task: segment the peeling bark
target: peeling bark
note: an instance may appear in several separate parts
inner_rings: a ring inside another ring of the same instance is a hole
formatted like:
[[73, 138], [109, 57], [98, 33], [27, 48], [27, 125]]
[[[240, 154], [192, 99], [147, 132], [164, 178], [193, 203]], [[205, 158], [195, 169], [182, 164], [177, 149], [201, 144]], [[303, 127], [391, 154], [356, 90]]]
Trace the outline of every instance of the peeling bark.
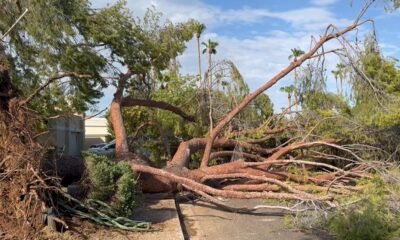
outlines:
[[[188, 166], [189, 161], [192, 154], [201, 150], [203, 150], [207, 143], [207, 138], [195, 138], [181, 143], [178, 149], [173, 158], [169, 164], [181, 166]], [[273, 150], [260, 147], [256, 145], [250, 144], [246, 142], [231, 140], [232, 139], [219, 138], [214, 141], [213, 148], [221, 148], [228, 147], [233, 148], [236, 146], [240, 146], [244, 149], [250, 151], [263, 155], [267, 155], [273, 153]]]
[[133, 75], [129, 70], [126, 74], [122, 74], [119, 79], [117, 89], [114, 95], [110, 108], [110, 118], [112, 126], [114, 131], [116, 144], [115, 148], [116, 150], [116, 155], [117, 159], [122, 159], [129, 154], [129, 150], [126, 131], [123, 120], [122, 116], [121, 101], [122, 99], [126, 81]]

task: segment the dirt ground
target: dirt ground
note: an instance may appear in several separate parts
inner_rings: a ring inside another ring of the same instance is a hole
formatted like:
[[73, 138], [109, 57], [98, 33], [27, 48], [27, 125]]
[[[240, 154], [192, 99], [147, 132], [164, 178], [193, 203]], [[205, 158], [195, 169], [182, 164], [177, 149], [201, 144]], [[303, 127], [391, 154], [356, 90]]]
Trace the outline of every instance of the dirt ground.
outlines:
[[155, 239], [164, 240], [184, 240], [184, 238], [175, 205], [174, 199], [157, 200], [153, 199], [151, 200], [147, 200], [143, 206], [137, 210], [132, 218], [136, 220], [152, 222], [152, 226], [156, 230], [152, 232], [132, 232], [120, 230], [113, 228], [100, 226], [93, 224], [88, 221], [83, 221], [76, 219], [70, 219], [68, 223], [71, 229], [63, 233], [56, 233], [47, 227], [42, 230], [40, 235], [40, 239], [53, 240], [104, 240], [108, 239], [117, 240], [128, 240], [132, 239], [151, 240]]

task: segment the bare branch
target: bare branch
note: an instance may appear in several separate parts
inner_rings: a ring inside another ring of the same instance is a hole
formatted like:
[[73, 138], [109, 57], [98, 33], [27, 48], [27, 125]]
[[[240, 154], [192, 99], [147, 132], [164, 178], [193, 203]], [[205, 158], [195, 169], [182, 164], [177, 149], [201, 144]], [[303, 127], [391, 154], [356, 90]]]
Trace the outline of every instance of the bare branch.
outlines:
[[2, 41], [12, 30], [22, 19], [26, 14], [28, 11], [28, 9], [26, 9], [21, 15], [14, 23], [4, 34], [5, 35], [1, 36], [0, 41]]
[[300, 57], [297, 61], [291, 62], [290, 65], [285, 68], [263, 85], [251, 94], [245, 97], [239, 105], [238, 105], [219, 122], [214, 129], [210, 132], [210, 136], [207, 143], [201, 162], [201, 167], [203, 168], [208, 166], [209, 158], [211, 153], [212, 147], [213, 142], [225, 126], [240, 112], [253, 100], [259, 95], [274, 85], [292, 71], [298, 67], [304, 62], [309, 59], [327, 42], [333, 39], [335, 39], [357, 28], [359, 25], [358, 21], [340, 31], [332, 34], [328, 34], [321, 36], [319, 41], [306, 53]]
[[108, 107], [105, 108], [97, 113], [93, 115], [85, 117], [83, 120], [88, 120], [97, 116], [108, 110]]
[[91, 75], [75, 73], [76, 72], [66, 72], [62, 74], [54, 76], [49, 79], [42, 85], [38, 88], [29, 96], [24, 100], [20, 102], [20, 105], [25, 105], [31, 101], [33, 99], [43, 90], [49, 85], [53, 82], [62, 79], [66, 77], [87, 78], [91, 78], [92, 77]]

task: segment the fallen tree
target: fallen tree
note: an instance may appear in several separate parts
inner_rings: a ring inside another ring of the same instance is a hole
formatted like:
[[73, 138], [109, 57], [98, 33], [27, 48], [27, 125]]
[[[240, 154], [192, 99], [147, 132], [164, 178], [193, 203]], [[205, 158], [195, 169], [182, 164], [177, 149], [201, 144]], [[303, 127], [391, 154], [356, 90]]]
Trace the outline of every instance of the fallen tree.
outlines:
[[[133, 159], [132, 168], [139, 173], [143, 173], [142, 179], [143, 189], [146, 192], [176, 191], [182, 187], [205, 196], [213, 202], [219, 202], [215, 199], [211, 199], [211, 195], [236, 198], [251, 198], [258, 197], [262, 198], [293, 199], [308, 201], [322, 201], [332, 206], [332, 196], [317, 197], [282, 182], [287, 181], [304, 184], [310, 183], [335, 189], [335, 185], [339, 187], [344, 179], [348, 182], [353, 178], [368, 177], [368, 173], [364, 172], [363, 162], [353, 154], [353, 158], [348, 160], [354, 164], [348, 169], [340, 169], [330, 164], [311, 161], [297, 161], [303, 165], [306, 172], [326, 170], [327, 172], [311, 176], [300, 177], [288, 172], [288, 165], [297, 164], [295, 159], [286, 159], [292, 155], [298, 158], [299, 154], [292, 154], [297, 150], [301, 150], [316, 147], [333, 148], [346, 150], [338, 144], [337, 140], [330, 139], [310, 141], [306, 138], [296, 142], [288, 142], [282, 146], [275, 146], [269, 150], [257, 145], [257, 141], [246, 142], [223, 138], [221, 134], [223, 130], [231, 120], [247, 106], [254, 99], [282, 79], [288, 74], [308, 60], [321, 57], [336, 50], [328, 51], [324, 50], [324, 45], [331, 40], [345, 39], [345, 35], [353, 31], [366, 22], [360, 19], [373, 1], [367, 3], [354, 23], [339, 31], [335, 26], [329, 25], [319, 39], [314, 41], [310, 50], [292, 62], [284, 69], [251, 94], [247, 96], [222, 119], [216, 125], [210, 132], [208, 138], [194, 139], [182, 142], [172, 159], [163, 170], [145, 166]], [[238, 145], [247, 152], [242, 155], [243, 161], [238, 161], [209, 166], [212, 158], [231, 155], [235, 152], [219, 151], [212, 153], [212, 149], [227, 148]], [[123, 126], [120, 108], [111, 109], [113, 126], [116, 134], [116, 141], [123, 146], [127, 145], [126, 134]], [[211, 175], [207, 180], [216, 179], [232, 180], [231, 186], [221, 186], [221, 190], [207, 186], [207, 181], [201, 181]], [[192, 154], [204, 150], [199, 169], [187, 169]], [[117, 147], [117, 156], [126, 161], [128, 152], [127, 148], [121, 148]], [[270, 129], [269, 134], [279, 134], [284, 130], [278, 129]], [[264, 185], [269, 184], [269, 188], [260, 188], [254, 187], [254, 182]], [[123, 88], [119, 88], [114, 100], [122, 97]], [[278, 192], [262, 192], [262, 189], [278, 189]], [[246, 190], [259, 188], [260, 192], [250, 191], [243, 192], [238, 189]], [[260, 164], [248, 164], [246, 160], [262, 162]], [[241, 187], [231, 190], [237, 182]], [[133, 71], [128, 71], [127, 75], [131, 75]]]

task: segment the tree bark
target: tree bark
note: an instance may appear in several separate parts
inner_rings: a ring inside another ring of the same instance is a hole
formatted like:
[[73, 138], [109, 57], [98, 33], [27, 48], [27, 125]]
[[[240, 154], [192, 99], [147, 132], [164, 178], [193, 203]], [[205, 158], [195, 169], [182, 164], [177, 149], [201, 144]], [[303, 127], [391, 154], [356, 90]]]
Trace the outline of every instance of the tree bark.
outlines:
[[121, 104], [120, 99], [119, 99], [115, 97], [114, 98], [111, 104], [110, 111], [111, 123], [114, 130], [115, 137], [116, 143], [116, 157], [118, 158], [122, 158], [127, 154], [129, 153], [128, 143], [127, 140], [127, 136], [123, 121], [121, 110]]
[[[183, 142], [179, 145], [178, 149], [174, 156], [169, 165], [174, 165], [178, 166], [187, 167], [189, 163], [190, 157], [192, 154], [204, 149], [207, 142], [207, 138], [195, 138], [190, 140]], [[240, 146], [244, 149], [263, 155], [274, 153], [272, 150], [263, 148], [256, 145], [250, 144], [246, 142], [237, 141], [223, 138], [216, 139], [213, 145], [213, 148], [217, 148], [228, 147], [233, 148], [236, 146]]]
[[115, 137], [115, 152], [117, 159], [122, 159], [129, 154], [129, 150], [127, 136], [122, 115], [121, 103], [123, 96], [124, 86], [126, 82], [133, 74], [129, 71], [125, 74], [121, 75], [118, 82], [118, 86], [111, 104], [110, 111], [111, 123], [114, 131]]

